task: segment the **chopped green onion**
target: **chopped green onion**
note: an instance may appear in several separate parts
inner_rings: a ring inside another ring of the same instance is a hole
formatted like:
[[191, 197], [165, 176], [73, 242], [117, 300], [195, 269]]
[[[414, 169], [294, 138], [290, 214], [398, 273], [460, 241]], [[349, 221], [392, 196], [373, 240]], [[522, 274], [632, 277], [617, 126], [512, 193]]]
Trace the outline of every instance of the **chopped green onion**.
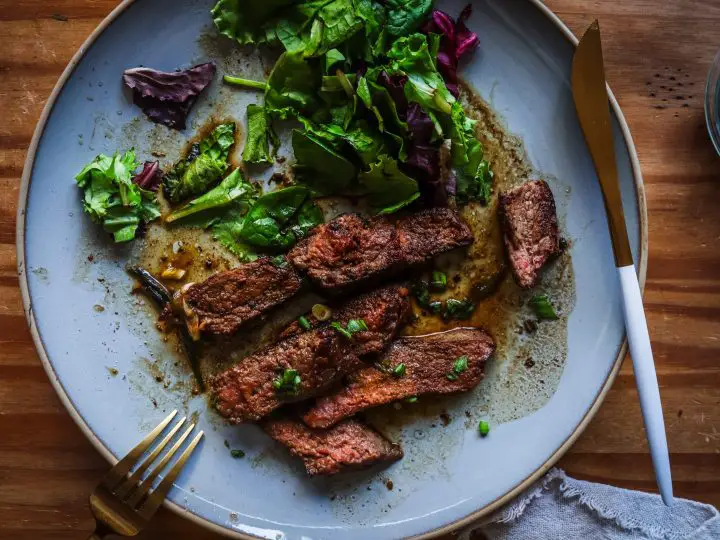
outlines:
[[246, 455], [244, 451], [240, 449], [232, 449], [230, 453], [232, 457], [236, 459], [245, 457], [245, 455]]
[[270, 261], [272, 265], [278, 268], [284, 268], [288, 266], [288, 262], [286, 258], [282, 255], [277, 255], [279, 256], [271, 257]]
[[468, 368], [468, 356], [464, 355], [455, 360], [453, 367], [453, 371], [458, 374], [465, 372]]
[[347, 327], [347, 331], [353, 334], [362, 331], [367, 331], [368, 327], [363, 319], [353, 319], [348, 322]]
[[470, 299], [466, 298], [462, 300], [458, 300], [453, 298], [446, 300], [445, 309], [443, 316], [446, 319], [450, 319], [465, 320], [470, 318], [475, 308], [474, 304]]
[[332, 310], [328, 306], [321, 304], [314, 304], [311, 310], [312, 314], [317, 320], [322, 321], [326, 321], [330, 319], [332, 315]]
[[224, 75], [223, 79], [225, 83], [233, 85], [265, 91], [267, 87], [266, 83], [262, 81], [256, 81], [228, 75]]
[[301, 382], [301, 378], [296, 370], [292, 369], [286, 369], [274, 379], [273, 378], [272, 384], [276, 391], [289, 394], [297, 394], [299, 391]]
[[350, 332], [345, 328], [338, 322], [333, 322], [329, 325], [333, 328], [339, 333], [349, 340], [353, 339], [352, 333]]
[[410, 396], [412, 397], [407, 397], [405, 400], [406, 403], [414, 403], [418, 401], [418, 397], [416, 396]]
[[433, 271], [432, 278], [430, 282], [430, 286], [434, 289], [438, 291], [444, 291], [447, 286], [447, 277], [445, 273], [440, 271]]
[[556, 320], [559, 318], [547, 295], [543, 294], [544, 295], [537, 295], [532, 297], [530, 301], [530, 305], [539, 319], [544, 320]]
[[418, 303], [421, 307], [427, 307], [431, 301], [427, 282], [422, 281], [417, 283], [413, 284], [412, 288], [412, 292], [416, 299]]
[[392, 374], [396, 377], [401, 377], [405, 375], [406, 373], [406, 367], [404, 363], [401, 363], [397, 365], [392, 369]]
[[427, 306], [431, 313], [435, 314], [439, 314], [442, 310], [443, 305], [441, 301], [433, 301], [428, 304], [428, 306]]
[[312, 325], [308, 319], [304, 316], [300, 316], [297, 320], [299, 325], [302, 329], [307, 331], [308, 330], [312, 329]]
[[486, 437], [489, 433], [490, 429], [489, 423], [488, 422], [483, 420], [479, 422], [479, 424], [478, 428], [479, 432], [482, 437]]

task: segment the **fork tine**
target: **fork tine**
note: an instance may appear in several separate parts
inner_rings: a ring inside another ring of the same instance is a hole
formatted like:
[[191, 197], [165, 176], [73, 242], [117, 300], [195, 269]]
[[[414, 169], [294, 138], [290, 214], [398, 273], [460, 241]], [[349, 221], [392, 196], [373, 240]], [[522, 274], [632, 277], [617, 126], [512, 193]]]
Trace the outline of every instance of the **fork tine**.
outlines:
[[125, 482], [120, 485], [114, 493], [121, 499], [124, 499], [130, 492], [138, 484], [141, 479], [143, 474], [155, 460], [162, 451], [186, 421], [187, 417], [183, 417], [167, 434], [142, 463]]
[[153, 483], [158, 476], [177, 452], [185, 440], [190, 435], [196, 424], [191, 424], [178, 439], [164, 456], [132, 494], [125, 502], [131, 507], [136, 507], [151, 488]]
[[177, 410], [174, 410], [156, 427], [134, 448], [107, 473], [102, 482], [111, 492], [130, 470], [137, 461], [170, 422], [177, 415]]
[[162, 503], [175, 480], [204, 434], [202, 431], [197, 434], [165, 477], [149, 495], [139, 512], [144, 518], [149, 519], [155, 512]]

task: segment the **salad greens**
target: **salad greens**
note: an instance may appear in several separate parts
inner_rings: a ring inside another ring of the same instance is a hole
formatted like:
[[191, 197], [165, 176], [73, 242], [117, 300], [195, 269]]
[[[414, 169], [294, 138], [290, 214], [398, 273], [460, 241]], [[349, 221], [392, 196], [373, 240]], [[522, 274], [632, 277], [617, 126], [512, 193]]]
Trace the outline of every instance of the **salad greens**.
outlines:
[[[273, 140], [272, 120], [297, 119], [303, 126], [291, 135], [296, 159], [294, 170], [296, 181], [310, 188], [315, 195], [364, 194], [378, 213], [392, 213], [420, 200], [427, 206], [448, 205], [453, 198], [459, 205], [477, 201], [487, 205], [492, 195], [492, 174], [476, 134], [476, 121], [469, 117], [458, 100], [457, 71], [459, 60], [475, 48], [480, 40], [464, 26], [472, 11], [467, 7], [457, 20], [438, 10], [432, 11], [432, 0], [318, 0], [270, 1], [257, 10], [239, 1], [220, 0], [212, 11], [219, 31], [243, 43], [266, 43], [284, 48], [267, 81], [253, 81], [225, 75], [226, 82], [264, 91], [264, 116], [255, 108], [247, 154], [250, 162], [266, 162], [268, 142]], [[441, 167], [441, 145], [449, 140], [448, 165]]]
[[170, 172], [166, 174], [163, 180], [165, 194], [172, 203], [177, 203], [190, 197], [207, 191], [215, 182], [221, 178], [228, 168], [228, 158], [230, 147], [235, 143], [235, 123], [226, 123], [218, 126], [205, 138], [192, 146], [186, 158], [177, 163]]
[[121, 155], [117, 153], [112, 156], [100, 154], [75, 177], [77, 186], [84, 191], [83, 204], [84, 210], [94, 222], [102, 225], [105, 230], [113, 235], [115, 242], [125, 242], [134, 239], [140, 225], [152, 221], [161, 216], [154, 192], [140, 187], [135, 180], [142, 179], [145, 183], [152, 166], [147, 164], [142, 172], [135, 177], [134, 172], [139, 166], [134, 151], [130, 150]]
[[272, 140], [274, 147], [278, 146], [275, 136], [266, 111], [264, 108], [254, 104], [247, 106], [247, 137], [242, 156], [244, 162], [259, 164], [269, 164], [271, 161], [269, 144]]

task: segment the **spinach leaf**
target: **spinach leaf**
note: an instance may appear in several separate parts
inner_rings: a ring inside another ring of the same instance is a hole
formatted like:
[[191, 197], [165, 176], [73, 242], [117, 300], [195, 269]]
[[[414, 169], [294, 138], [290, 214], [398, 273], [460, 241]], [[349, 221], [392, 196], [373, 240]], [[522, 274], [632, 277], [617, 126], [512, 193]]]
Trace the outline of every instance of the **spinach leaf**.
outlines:
[[234, 143], [235, 123], [227, 123], [217, 126], [212, 133], [198, 144], [194, 144], [186, 158], [177, 163], [170, 172], [165, 175], [163, 182], [165, 193], [171, 202], [177, 203], [191, 196], [205, 192], [216, 181], [224, 174], [228, 166], [227, 160], [230, 148]]
[[292, 143], [296, 161], [294, 168], [296, 179], [309, 187], [318, 194], [326, 195], [340, 193], [348, 188], [357, 175], [357, 171], [353, 164], [329, 147], [327, 141], [323, 141], [308, 132], [304, 133], [298, 130], [293, 130], [292, 137]]
[[234, 169], [219, 185], [197, 198], [192, 200], [182, 207], [174, 211], [165, 218], [165, 222], [171, 223], [201, 214], [200, 221], [192, 224], [202, 226], [207, 226], [218, 219], [222, 219], [222, 214], [231, 204], [235, 212], [242, 214], [253, 201], [256, 194], [256, 190], [253, 185], [245, 181], [239, 169]]
[[367, 188], [370, 203], [379, 214], [390, 214], [410, 204], [418, 198], [420, 194], [417, 182], [400, 171], [396, 160], [384, 154], [378, 162], [372, 165], [369, 172], [362, 172], [359, 177], [361, 184]]
[[125, 242], [133, 239], [140, 224], [150, 222], [160, 216], [155, 193], [141, 188], [133, 182], [133, 172], [139, 165], [136, 161], [134, 151], [130, 150], [121, 155], [117, 154], [110, 156], [100, 154], [89, 164], [83, 168], [75, 178], [78, 187], [83, 190], [83, 208], [93, 222], [101, 224], [105, 230], [113, 235], [115, 242]]
[[[372, 61], [374, 57], [377, 57], [385, 53], [386, 31], [386, 15], [384, 7], [379, 3], [372, 0], [355, 0], [355, 11], [357, 15], [364, 22], [364, 38], [362, 41], [362, 52], [352, 55], [361, 57], [367, 61]], [[354, 45], [353, 41], [358, 44], [358, 40], [351, 40], [350, 46]]]
[[271, 164], [269, 140], [276, 140], [265, 108], [251, 103], [247, 108], [247, 135], [245, 145], [242, 156], [243, 161], [250, 163], [261, 164]]
[[426, 18], [432, 6], [432, 0], [387, 0], [386, 4], [387, 12], [387, 25], [388, 33], [392, 36], [404, 36], [417, 29]]
[[462, 203], [477, 200], [487, 204], [491, 198], [493, 174], [487, 161], [483, 159], [484, 153], [482, 145], [475, 135], [475, 129], [477, 122], [467, 117], [461, 105], [457, 101], [452, 106], [450, 134], [452, 143], [451, 150], [451, 159], [456, 172], [456, 194], [458, 202]]
[[265, 106], [269, 113], [278, 118], [285, 119], [294, 117], [300, 114], [309, 116], [320, 106], [316, 95], [321, 86], [321, 74], [316, 64], [305, 60], [301, 52], [286, 52], [281, 55], [274, 67], [267, 82], [267, 89], [265, 95]]
[[346, 58], [338, 49], [330, 49], [325, 55], [325, 72], [330, 73], [332, 68], [337, 64], [345, 62]]
[[323, 222], [322, 212], [310, 201], [310, 190], [301, 186], [294, 186], [268, 193], [260, 197], [243, 219], [241, 227], [237, 232], [238, 239], [245, 243], [256, 247], [284, 251], [290, 248], [314, 226]]
[[249, 2], [245, 0], [219, 0], [216, 5], [212, 8], [211, 12], [215, 25], [220, 33], [243, 44], [263, 43], [267, 41], [264, 27], [269, 20], [276, 16], [285, 8], [293, 4], [298, 0], [264, 0], [260, 2]]

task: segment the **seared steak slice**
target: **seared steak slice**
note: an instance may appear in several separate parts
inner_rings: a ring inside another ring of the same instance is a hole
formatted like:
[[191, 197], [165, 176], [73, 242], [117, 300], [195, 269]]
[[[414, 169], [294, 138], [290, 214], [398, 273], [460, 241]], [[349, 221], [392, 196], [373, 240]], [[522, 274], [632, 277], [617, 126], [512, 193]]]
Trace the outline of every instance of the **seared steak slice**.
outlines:
[[[338, 381], [345, 375], [358, 369], [362, 364], [344, 337], [331, 328], [321, 328], [294, 336], [271, 345], [242, 360], [238, 365], [212, 378], [210, 382], [217, 410], [231, 422], [257, 421], [285, 403], [306, 399], [318, 395]], [[288, 388], [276, 388], [273, 383], [276, 379], [281, 380], [284, 370], [294, 370], [300, 378], [299, 383]]]
[[[423, 394], [444, 394], [468, 391], [477, 386], [483, 377], [484, 364], [496, 349], [492, 339], [483, 329], [461, 328], [445, 332], [418, 337], [403, 337], [394, 342], [377, 367], [368, 367], [349, 375], [347, 386], [335, 394], [318, 398], [316, 404], [303, 417], [304, 422], [314, 428], [327, 428], [348, 417], [367, 409], [402, 399]], [[456, 361], [462, 357], [467, 357], [467, 367], [464, 371], [454, 369]], [[393, 369], [403, 363], [406, 371], [400, 376], [394, 374]]]
[[[352, 345], [357, 355], [378, 354], [383, 351], [395, 336], [399, 328], [407, 319], [410, 313], [409, 291], [406, 287], [398, 285], [390, 285], [359, 296], [333, 309], [332, 321], [340, 322], [344, 327], [352, 319], [363, 319], [368, 327], [368, 331], [362, 331], [353, 335]], [[288, 326], [281, 334], [281, 339], [304, 332], [296, 320]], [[318, 321], [312, 314], [306, 314], [307, 318], [314, 328], [329, 324]]]
[[541, 269], [551, 257], [559, 253], [559, 234], [554, 197], [547, 183], [542, 180], [532, 181], [500, 195], [499, 204], [499, 213], [504, 235], [504, 241], [516, 281], [522, 288], [531, 288], [536, 284]]
[[261, 316], [297, 293], [301, 286], [301, 279], [289, 263], [278, 267], [268, 258], [262, 258], [231, 270], [217, 273], [203, 282], [192, 284], [182, 291], [182, 301], [188, 327], [196, 337], [200, 332], [225, 335], [233, 334], [244, 324]]
[[403, 451], [399, 446], [390, 442], [372, 428], [353, 419], [341, 423], [327, 430], [309, 428], [298, 420], [280, 419], [263, 422], [263, 428], [272, 438], [288, 447], [292, 455], [301, 458], [309, 475], [332, 475], [344, 471], [368, 467], [376, 463], [397, 461], [403, 457]]
[[380, 217], [368, 219], [356, 214], [345, 214], [313, 229], [311, 235], [296, 245], [288, 254], [288, 258], [297, 269], [304, 271], [315, 285], [328, 291], [339, 291], [355, 285], [397, 272], [410, 266], [421, 264], [441, 253], [470, 244], [473, 239], [471, 231], [455, 212], [447, 208], [433, 208], [400, 218]]

